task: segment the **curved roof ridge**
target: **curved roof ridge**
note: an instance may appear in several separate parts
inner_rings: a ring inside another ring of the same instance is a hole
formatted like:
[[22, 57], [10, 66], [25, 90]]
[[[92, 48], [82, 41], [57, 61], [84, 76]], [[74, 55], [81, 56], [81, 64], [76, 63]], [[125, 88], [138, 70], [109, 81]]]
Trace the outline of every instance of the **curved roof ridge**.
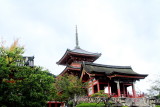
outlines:
[[96, 55], [101, 56], [101, 53], [96, 53], [90, 52], [80, 48], [76, 48], [72, 50], [70, 49], [66, 49], [69, 51], [74, 53], [78, 53], [91, 55]]
[[84, 64], [87, 64], [95, 66], [104, 67], [111, 68], [115, 68], [128, 69], [132, 69], [131, 66], [122, 66], [112, 65], [108, 65], [100, 64], [89, 62], [84, 62]]

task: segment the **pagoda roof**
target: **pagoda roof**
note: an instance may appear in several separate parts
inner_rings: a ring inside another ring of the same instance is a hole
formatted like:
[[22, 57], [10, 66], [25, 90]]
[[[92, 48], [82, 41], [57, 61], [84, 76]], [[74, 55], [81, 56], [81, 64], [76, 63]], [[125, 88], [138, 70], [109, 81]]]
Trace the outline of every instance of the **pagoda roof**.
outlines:
[[72, 70], [76, 71], [80, 71], [81, 69], [81, 67], [75, 67], [67, 65], [66, 68], [58, 75], [63, 75], [69, 70], [74, 71]]
[[68, 49], [68, 51], [75, 53], [83, 54], [87, 55], [91, 55], [100, 56], [102, 54], [98, 53], [95, 53], [84, 50], [80, 48], [76, 48], [72, 50]]
[[90, 74], [98, 74], [102, 73], [108, 76], [111, 76], [116, 74], [125, 75], [135, 76], [142, 77], [146, 77], [149, 75], [147, 74], [140, 74], [136, 72], [134, 72], [130, 66], [121, 66], [107, 65], [98, 64], [89, 62], [83, 62], [83, 67], [87, 73], [88, 72]]
[[68, 60], [69, 60], [71, 56], [87, 57], [89, 57], [93, 58], [93, 62], [94, 61], [100, 57], [102, 55], [99, 53], [95, 53], [89, 52], [80, 48], [76, 48], [72, 50], [68, 49], [66, 51], [62, 58], [57, 62], [57, 64], [62, 65], [66, 65]]

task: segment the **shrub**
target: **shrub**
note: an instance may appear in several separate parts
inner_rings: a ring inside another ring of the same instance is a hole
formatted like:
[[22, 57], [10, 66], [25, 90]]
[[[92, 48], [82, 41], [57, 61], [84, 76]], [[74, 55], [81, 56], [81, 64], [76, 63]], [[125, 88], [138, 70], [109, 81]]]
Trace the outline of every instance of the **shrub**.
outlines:
[[79, 104], [75, 107], [105, 107], [105, 104], [101, 103], [100, 104], [94, 103], [83, 103]]
[[107, 99], [108, 95], [104, 93], [104, 90], [102, 90], [100, 91], [100, 92], [92, 94], [91, 97], [106, 97]]

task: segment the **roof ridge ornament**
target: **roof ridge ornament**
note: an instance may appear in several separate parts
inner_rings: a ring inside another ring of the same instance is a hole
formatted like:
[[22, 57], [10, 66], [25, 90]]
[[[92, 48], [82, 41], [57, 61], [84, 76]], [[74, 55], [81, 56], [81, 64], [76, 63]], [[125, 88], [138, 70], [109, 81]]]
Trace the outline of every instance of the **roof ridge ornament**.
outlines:
[[77, 25], [76, 26], [76, 47], [74, 48], [79, 49], [80, 49], [79, 44], [78, 38], [78, 34]]

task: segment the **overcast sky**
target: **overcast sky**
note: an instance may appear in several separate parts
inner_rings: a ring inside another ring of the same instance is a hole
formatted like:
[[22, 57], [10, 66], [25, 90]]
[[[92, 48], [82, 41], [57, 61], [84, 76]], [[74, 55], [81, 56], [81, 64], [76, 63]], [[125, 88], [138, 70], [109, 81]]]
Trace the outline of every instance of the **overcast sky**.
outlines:
[[[145, 80], [142, 80], [136, 84], [137, 90], [143, 91], [147, 89], [149, 85], [149, 81], [154, 79], [160, 71], [160, 4], [160, 0], [0, 0], [0, 37], [7, 41], [7, 44], [11, 44], [16, 38], [20, 38], [20, 44], [25, 46], [25, 56], [35, 56], [35, 64], [43, 67], [50, 70], [49, 71], [57, 76], [65, 67], [56, 65], [56, 62], [62, 57], [65, 52], [67, 48], [74, 49], [75, 45], [75, 25], [78, 25], [79, 44], [82, 49], [92, 52], [102, 53], [102, 55], [95, 63], [105, 64], [110, 65], [122, 65], [131, 66], [135, 72], [143, 74], [150, 74]], [[145, 83], [145, 87], [143, 86]]]

